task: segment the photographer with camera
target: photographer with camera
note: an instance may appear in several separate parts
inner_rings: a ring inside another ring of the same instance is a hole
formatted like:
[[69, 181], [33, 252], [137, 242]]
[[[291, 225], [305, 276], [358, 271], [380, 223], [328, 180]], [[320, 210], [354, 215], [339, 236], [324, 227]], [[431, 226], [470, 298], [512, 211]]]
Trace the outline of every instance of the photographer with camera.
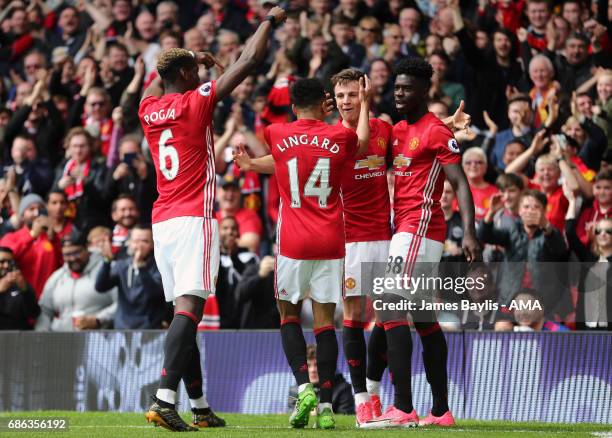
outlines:
[[25, 279], [34, 289], [37, 299], [41, 295], [46, 281], [56, 269], [61, 266], [60, 257], [49, 238], [47, 233], [51, 226], [51, 222], [46, 212], [44, 200], [38, 194], [29, 194], [22, 198], [19, 207], [19, 217], [23, 225], [19, 230], [5, 235], [0, 241], [0, 246], [8, 247], [13, 251], [15, 260]]
[[25, 280], [18, 268], [13, 257], [13, 253], [11, 249], [4, 247], [0, 247], [0, 330], [31, 330], [40, 312], [40, 308], [37, 303], [36, 297], [33, 289]]

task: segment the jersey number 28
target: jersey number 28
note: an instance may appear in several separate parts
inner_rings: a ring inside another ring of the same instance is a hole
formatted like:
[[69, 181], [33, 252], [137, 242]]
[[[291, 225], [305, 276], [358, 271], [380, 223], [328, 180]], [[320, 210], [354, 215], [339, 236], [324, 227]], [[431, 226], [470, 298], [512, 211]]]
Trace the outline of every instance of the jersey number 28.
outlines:
[[[330, 165], [330, 158], [319, 158], [316, 163], [304, 187], [304, 196], [309, 196], [318, 197], [318, 203], [320, 208], [327, 208], [327, 199], [331, 193], [332, 189], [329, 185]], [[287, 161], [289, 174], [291, 198], [291, 208], [301, 208], [301, 198], [298, 173], [298, 158], [295, 157]]]
[[[164, 177], [168, 180], [172, 180], [177, 176], [179, 169], [179, 158], [177, 150], [172, 145], [166, 145], [168, 140], [174, 138], [171, 129], [165, 129], [161, 134], [158, 144], [159, 146], [159, 167]], [[167, 158], [170, 162], [170, 168], [167, 167]]]

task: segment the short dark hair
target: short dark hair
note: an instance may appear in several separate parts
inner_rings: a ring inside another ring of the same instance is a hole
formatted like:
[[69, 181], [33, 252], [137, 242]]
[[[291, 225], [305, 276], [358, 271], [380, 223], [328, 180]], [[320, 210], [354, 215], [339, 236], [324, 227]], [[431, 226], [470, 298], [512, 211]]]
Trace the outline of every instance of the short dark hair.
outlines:
[[525, 151], [528, 147], [524, 141], [518, 138], [513, 138], [505, 145], [504, 150], [504, 152], [508, 145], [513, 144], [518, 144], [522, 146]]
[[325, 89], [322, 83], [319, 79], [311, 78], [307, 78], [305, 79], [298, 79], [293, 85], [290, 90], [291, 102], [294, 105], [299, 108], [307, 108], [316, 106], [322, 103], [325, 99]]
[[509, 99], [508, 100], [508, 107], [511, 103], [518, 102], [526, 102], [530, 104], [531, 104], [531, 99], [528, 94], [522, 93], [514, 93], [516, 94], [511, 95]]
[[589, 45], [590, 43], [589, 37], [585, 34], [581, 32], [577, 31], [573, 31], [575, 32], [571, 32], [569, 36], [565, 39], [566, 45], [568, 41], [573, 39], [582, 41], [584, 44]]
[[26, 132], [21, 132], [14, 137], [14, 140], [19, 138], [30, 142], [35, 143], [35, 138], [30, 134]]
[[8, 253], [12, 255], [14, 255], [14, 253], [12, 249], [8, 247], [2, 246], [0, 246], [0, 252]]
[[430, 84], [433, 73], [433, 69], [430, 63], [423, 59], [418, 57], [406, 57], [398, 62], [395, 68], [395, 76], [403, 75], [415, 77], [425, 82], [425, 83]]
[[332, 26], [335, 25], [343, 25], [352, 26], [352, 24], [351, 20], [342, 13], [338, 13], [340, 14], [335, 14], [332, 19]]
[[524, 191], [522, 195], [521, 196], [521, 200], [526, 197], [531, 197], [535, 199], [541, 204], [544, 209], [546, 209], [547, 203], [547, 198], [545, 194], [537, 190], [533, 189], [529, 189], [525, 191]]
[[330, 80], [333, 87], [339, 84], [343, 85], [349, 82], [359, 81], [361, 77], [364, 77], [364, 73], [354, 68], [347, 68], [332, 76]]
[[122, 193], [112, 202], [111, 211], [114, 212], [116, 208], [119, 201], [124, 200], [129, 200], [135, 204], [138, 209], [138, 204], [134, 196], [131, 195], [126, 193]]
[[599, 171], [595, 177], [594, 182], [596, 182], [604, 180], [612, 181], [612, 170], [608, 169], [604, 170]]
[[59, 189], [54, 189], [50, 191], [49, 192], [47, 195], [47, 201], [50, 199], [51, 195], [55, 194], [60, 195], [64, 198], [67, 199], [67, 195], [66, 194], [63, 190]]
[[116, 41], [109, 43], [107, 49], [107, 54], [113, 48], [120, 50], [129, 55], [129, 52], [126, 46], [119, 42]]
[[522, 178], [518, 175], [514, 173], [505, 173], [498, 176], [495, 183], [496, 187], [500, 190], [504, 190], [510, 187], [517, 187], [522, 191], [524, 188], [524, 183]]
[[448, 66], [451, 62], [450, 57], [442, 50], [436, 50], [428, 57], [436, 56], [443, 60]]
[[587, 92], [580, 92], [576, 93], [576, 98], [581, 97], [588, 97], [593, 103], [593, 97]]

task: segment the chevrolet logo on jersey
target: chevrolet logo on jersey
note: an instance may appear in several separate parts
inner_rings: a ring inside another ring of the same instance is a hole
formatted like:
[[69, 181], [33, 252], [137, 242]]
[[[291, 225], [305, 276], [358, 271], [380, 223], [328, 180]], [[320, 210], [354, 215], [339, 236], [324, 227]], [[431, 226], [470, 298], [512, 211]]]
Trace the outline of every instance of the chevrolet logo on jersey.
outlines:
[[394, 158], [393, 165], [398, 168], [405, 167], [409, 166], [411, 162], [412, 158], [406, 157], [402, 154], [400, 154]]
[[357, 160], [354, 168], [355, 170], [364, 169], [374, 170], [384, 165], [385, 161], [383, 157], [378, 156], [374, 155], [369, 155], [365, 159]]

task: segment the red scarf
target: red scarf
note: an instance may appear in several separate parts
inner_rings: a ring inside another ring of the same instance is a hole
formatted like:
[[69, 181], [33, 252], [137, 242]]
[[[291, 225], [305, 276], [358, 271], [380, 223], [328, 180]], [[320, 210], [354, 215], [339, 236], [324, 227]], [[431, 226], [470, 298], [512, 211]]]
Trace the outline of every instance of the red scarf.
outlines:
[[[71, 185], [66, 187], [64, 190], [69, 201], [72, 201], [82, 196], [83, 195], [84, 187], [83, 181], [89, 174], [91, 166], [91, 160], [88, 160], [84, 165], [82, 171], [82, 175], [75, 179], [75, 183]], [[73, 158], [67, 162], [65, 166], [63, 176], [72, 176], [72, 172], [78, 168], [78, 164]]]

